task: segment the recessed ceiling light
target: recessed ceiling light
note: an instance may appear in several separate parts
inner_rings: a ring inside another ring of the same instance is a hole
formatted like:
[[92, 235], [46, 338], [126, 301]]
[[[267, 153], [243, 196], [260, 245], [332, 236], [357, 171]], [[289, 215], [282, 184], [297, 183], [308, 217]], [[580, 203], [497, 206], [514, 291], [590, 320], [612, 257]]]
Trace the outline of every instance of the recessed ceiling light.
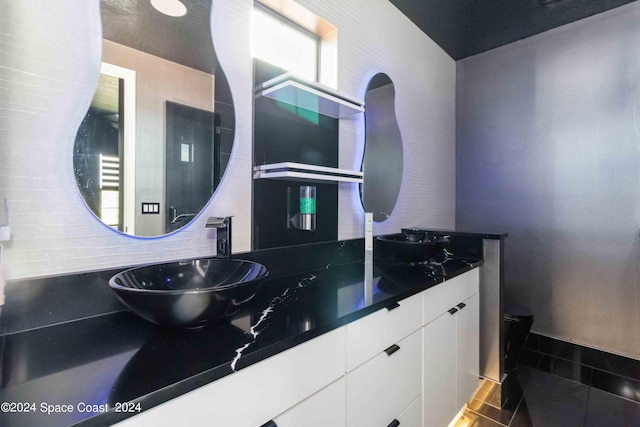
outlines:
[[153, 7], [160, 12], [166, 15], [174, 17], [180, 17], [186, 15], [187, 9], [185, 5], [181, 1], [177, 0], [150, 0]]

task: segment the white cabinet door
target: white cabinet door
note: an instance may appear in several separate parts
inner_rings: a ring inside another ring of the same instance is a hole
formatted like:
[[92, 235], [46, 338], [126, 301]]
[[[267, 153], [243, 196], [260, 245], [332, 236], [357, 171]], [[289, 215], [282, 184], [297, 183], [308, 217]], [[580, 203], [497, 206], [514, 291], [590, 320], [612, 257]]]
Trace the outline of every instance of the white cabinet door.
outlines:
[[389, 355], [385, 352], [381, 352], [374, 358], [347, 374], [347, 427], [363, 427], [386, 426], [399, 416], [421, 393], [421, 373], [422, 334], [419, 330], [397, 343], [398, 350]]
[[346, 423], [346, 389], [344, 377], [306, 399], [273, 420], [278, 427], [345, 427]]
[[347, 341], [346, 347], [347, 373], [378, 354], [384, 349], [396, 343], [421, 327], [422, 307], [422, 298], [421, 293], [397, 302], [399, 306], [390, 310], [382, 309], [363, 318], [346, 325]]
[[474, 295], [479, 292], [479, 269], [476, 268], [471, 270], [430, 288], [422, 293], [424, 301], [423, 306], [424, 313], [423, 316], [423, 325], [430, 322], [452, 307]]
[[399, 427], [422, 427], [422, 398], [419, 396], [397, 419]]
[[479, 383], [479, 269], [474, 269], [427, 290], [423, 294], [423, 340], [424, 344], [423, 359], [423, 422], [425, 427], [443, 427], [448, 425], [452, 419], [472, 395]]
[[457, 368], [456, 357], [456, 315], [446, 312], [423, 328], [424, 355], [423, 364], [423, 418], [425, 427], [444, 427], [448, 425], [458, 411], [456, 404], [456, 372]]
[[463, 302], [464, 307], [456, 313], [457, 321], [457, 362], [458, 366], [457, 371], [457, 408], [460, 409], [466, 403], [477, 388], [479, 384], [479, 294], [476, 294]]

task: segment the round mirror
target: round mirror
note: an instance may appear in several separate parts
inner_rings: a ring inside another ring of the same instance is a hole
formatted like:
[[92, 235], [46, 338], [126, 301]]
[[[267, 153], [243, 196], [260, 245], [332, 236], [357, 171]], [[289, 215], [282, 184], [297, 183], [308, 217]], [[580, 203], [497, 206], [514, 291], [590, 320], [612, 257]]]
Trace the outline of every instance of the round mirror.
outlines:
[[89, 109], [79, 128], [74, 145], [74, 171], [78, 187], [87, 206], [103, 223], [123, 233], [145, 237], [158, 236], [177, 230], [190, 222], [209, 201], [225, 171], [232, 148], [235, 123], [231, 94], [225, 77], [217, 62], [211, 36], [211, 0], [101, 0], [100, 5], [103, 31], [102, 64], [99, 82]]
[[381, 222], [387, 219], [391, 214], [394, 208], [401, 188], [403, 169], [403, 153], [402, 140], [395, 113], [395, 89], [391, 80], [386, 74], [378, 73], [369, 82], [365, 96], [365, 148], [362, 166], [363, 176], [363, 183], [360, 187], [362, 204], [366, 212], [372, 212], [374, 221]]

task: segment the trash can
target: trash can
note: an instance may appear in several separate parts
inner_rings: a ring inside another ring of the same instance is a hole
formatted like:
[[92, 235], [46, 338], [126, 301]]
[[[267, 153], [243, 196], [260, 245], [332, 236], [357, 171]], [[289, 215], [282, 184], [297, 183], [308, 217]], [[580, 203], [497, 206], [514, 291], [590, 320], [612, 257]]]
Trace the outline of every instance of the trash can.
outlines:
[[532, 325], [534, 317], [532, 311], [527, 307], [516, 304], [505, 304], [504, 311], [504, 369], [507, 373], [515, 370], [527, 337]]

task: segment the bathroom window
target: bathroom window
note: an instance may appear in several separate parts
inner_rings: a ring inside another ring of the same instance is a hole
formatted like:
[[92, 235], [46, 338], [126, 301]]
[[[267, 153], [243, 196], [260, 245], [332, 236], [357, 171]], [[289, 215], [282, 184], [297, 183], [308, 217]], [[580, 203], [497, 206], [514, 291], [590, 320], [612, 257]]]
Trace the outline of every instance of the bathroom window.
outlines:
[[313, 81], [318, 81], [320, 37], [262, 5], [256, 2], [253, 11], [253, 26], [252, 43], [253, 56], [284, 69], [303, 78]]

